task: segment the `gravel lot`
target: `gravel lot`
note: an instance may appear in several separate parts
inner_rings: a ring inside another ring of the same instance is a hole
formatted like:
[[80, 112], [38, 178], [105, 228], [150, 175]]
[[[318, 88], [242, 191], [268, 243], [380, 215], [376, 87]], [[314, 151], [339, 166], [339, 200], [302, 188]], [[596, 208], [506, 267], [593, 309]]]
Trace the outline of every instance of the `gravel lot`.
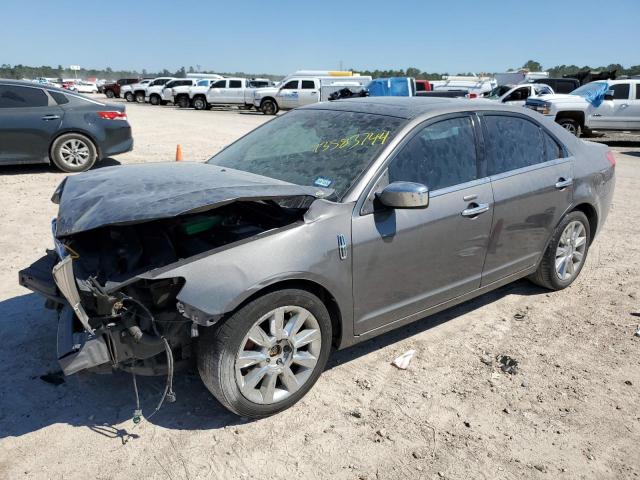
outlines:
[[[51, 245], [49, 223], [57, 210], [48, 198], [65, 175], [43, 166], [0, 167], [0, 247], [4, 257], [0, 274], [0, 368], [0, 478], [105, 479], [287, 478], [390, 479], [412, 478], [487, 479], [623, 479], [640, 477], [640, 338], [635, 336], [640, 313], [640, 137], [618, 135], [596, 139], [616, 146], [618, 163], [616, 192], [610, 218], [593, 245], [580, 279], [570, 288], [553, 294], [522, 281], [348, 350], [334, 353], [328, 368], [312, 391], [294, 408], [265, 420], [246, 422], [226, 412], [210, 396], [195, 373], [178, 375], [174, 386], [178, 399], [148, 421], [133, 429], [134, 398], [130, 375], [120, 374], [101, 376], [78, 374], [55, 386], [39, 377], [58, 370], [55, 358], [56, 319], [40, 298], [17, 285], [17, 271], [38, 258]], [[262, 114], [234, 111], [201, 112], [128, 103], [127, 107], [136, 142], [134, 151], [111, 160], [107, 164], [172, 160], [179, 142], [186, 160], [204, 160], [224, 145], [267, 120]], [[152, 411], [164, 385], [164, 379], [143, 379], [140, 383], [145, 411]], [[391, 359], [411, 348], [418, 352], [407, 371], [390, 366]], [[520, 363], [516, 375], [502, 373], [495, 357], [508, 354]]]

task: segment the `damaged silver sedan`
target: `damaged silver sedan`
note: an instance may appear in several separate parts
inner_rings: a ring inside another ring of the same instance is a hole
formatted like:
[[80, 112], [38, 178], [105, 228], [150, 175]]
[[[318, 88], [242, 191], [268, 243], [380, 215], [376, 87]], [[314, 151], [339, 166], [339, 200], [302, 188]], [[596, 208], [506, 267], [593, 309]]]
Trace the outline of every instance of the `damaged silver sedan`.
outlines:
[[548, 289], [566, 288], [578, 277], [593, 238], [605, 220], [613, 192], [615, 159], [606, 147], [583, 142], [537, 114], [511, 107], [446, 99], [375, 98], [316, 104], [279, 116], [230, 145], [205, 163], [148, 164], [106, 168], [66, 178], [52, 196], [60, 210], [52, 225], [55, 249], [20, 273], [20, 284], [47, 297], [47, 306], [58, 311], [58, 359], [64, 373], [123, 370], [136, 374], [168, 376], [164, 397], [171, 398], [173, 372], [196, 363], [203, 382], [220, 403], [239, 415], [256, 418], [274, 414], [294, 404], [311, 388], [323, 370], [332, 347], [343, 348], [424, 317], [526, 276]]

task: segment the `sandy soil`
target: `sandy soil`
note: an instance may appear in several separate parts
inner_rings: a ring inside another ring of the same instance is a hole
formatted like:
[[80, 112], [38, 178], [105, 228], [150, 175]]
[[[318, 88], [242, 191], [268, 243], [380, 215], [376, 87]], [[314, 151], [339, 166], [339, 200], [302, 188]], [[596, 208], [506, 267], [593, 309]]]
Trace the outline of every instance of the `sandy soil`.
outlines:
[[[623, 479], [640, 477], [640, 337], [634, 337], [640, 318], [631, 314], [640, 312], [640, 139], [623, 135], [613, 138], [618, 155], [616, 194], [608, 222], [594, 243], [581, 276], [571, 288], [551, 294], [523, 281], [348, 350], [334, 353], [320, 381], [297, 406], [275, 417], [250, 423], [228, 413], [214, 401], [195, 374], [181, 374], [176, 381], [177, 402], [162, 409], [154, 418], [133, 429], [134, 396], [130, 376], [122, 374], [99, 376], [78, 373], [57, 386], [39, 377], [58, 371], [55, 356], [56, 319], [40, 298], [17, 285], [17, 271], [37, 259], [50, 244], [49, 222], [57, 210], [48, 198], [65, 175], [39, 166], [0, 167], [0, 248], [3, 254], [0, 285], [0, 478], [103, 479], [289, 478], [388, 479], [414, 478], [485, 479]], [[170, 107], [127, 105], [136, 141], [135, 150], [107, 163], [173, 160], [176, 144], [181, 143], [186, 159], [200, 160], [267, 119], [258, 113], [181, 111]], [[163, 379], [140, 380], [145, 412], [153, 410], [163, 386]], [[411, 348], [417, 352], [408, 370], [402, 371], [390, 365], [392, 359]], [[520, 362], [517, 374], [502, 373], [495, 358], [507, 354]]]

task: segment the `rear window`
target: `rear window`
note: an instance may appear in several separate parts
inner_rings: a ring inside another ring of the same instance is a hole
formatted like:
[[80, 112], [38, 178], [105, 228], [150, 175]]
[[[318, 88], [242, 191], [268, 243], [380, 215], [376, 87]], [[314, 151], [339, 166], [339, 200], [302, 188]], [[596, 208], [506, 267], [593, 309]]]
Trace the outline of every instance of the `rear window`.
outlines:
[[540, 128], [532, 122], [520, 117], [501, 115], [488, 115], [483, 117], [487, 133], [486, 139], [487, 169], [489, 175], [494, 175], [545, 162], [545, 148]]
[[69, 100], [67, 96], [62, 93], [50, 90], [49, 93], [54, 99], [58, 105], [61, 105], [69, 103]]
[[48, 106], [48, 98], [42, 89], [38, 88], [10, 85], [0, 85], [0, 108], [18, 108], [41, 107]]

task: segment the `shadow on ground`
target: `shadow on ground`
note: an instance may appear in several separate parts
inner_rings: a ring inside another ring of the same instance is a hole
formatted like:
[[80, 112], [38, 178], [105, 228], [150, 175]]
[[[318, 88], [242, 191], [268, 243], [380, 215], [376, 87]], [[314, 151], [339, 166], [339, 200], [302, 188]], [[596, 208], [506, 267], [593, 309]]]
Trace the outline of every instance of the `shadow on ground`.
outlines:
[[[44, 308], [42, 298], [34, 294], [24, 294], [0, 302], [0, 338], [4, 339], [0, 354], [0, 373], [4, 386], [0, 391], [0, 438], [24, 435], [57, 423], [86, 427], [101, 435], [113, 438], [136, 437], [131, 420], [136, 405], [131, 376], [122, 372], [104, 375], [81, 373], [64, 378], [59, 371], [55, 356], [57, 318], [55, 312]], [[167, 404], [149, 421], [166, 428], [185, 430], [209, 430], [246, 422], [221, 407], [206, 389], [195, 371], [177, 373], [174, 383], [177, 400], [174, 404]], [[542, 290], [525, 281], [520, 281], [453, 308], [345, 350], [333, 353], [327, 369], [338, 368], [360, 357], [425, 331], [510, 294], [519, 295], [538, 295]], [[138, 377], [143, 412], [148, 415], [154, 410], [164, 388], [164, 378], [152, 378]], [[125, 421], [124, 429], [115, 428]]]

